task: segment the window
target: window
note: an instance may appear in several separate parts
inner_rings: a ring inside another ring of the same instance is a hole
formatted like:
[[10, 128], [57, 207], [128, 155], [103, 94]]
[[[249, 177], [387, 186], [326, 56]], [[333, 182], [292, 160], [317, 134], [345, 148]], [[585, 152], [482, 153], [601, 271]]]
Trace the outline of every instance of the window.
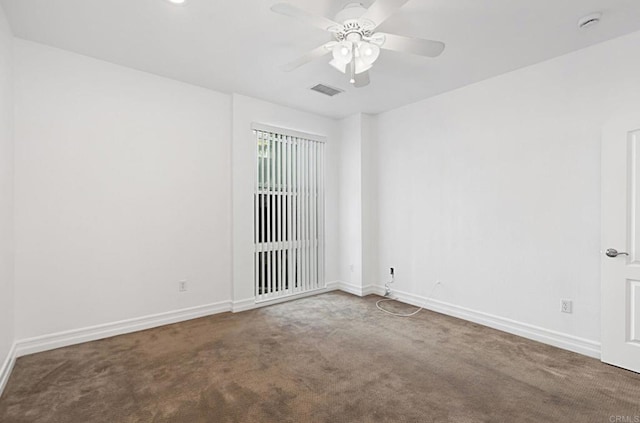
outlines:
[[256, 169], [254, 203], [254, 274], [256, 299], [260, 301], [307, 292], [325, 287], [324, 274], [324, 138], [254, 124], [253, 129], [256, 139]]

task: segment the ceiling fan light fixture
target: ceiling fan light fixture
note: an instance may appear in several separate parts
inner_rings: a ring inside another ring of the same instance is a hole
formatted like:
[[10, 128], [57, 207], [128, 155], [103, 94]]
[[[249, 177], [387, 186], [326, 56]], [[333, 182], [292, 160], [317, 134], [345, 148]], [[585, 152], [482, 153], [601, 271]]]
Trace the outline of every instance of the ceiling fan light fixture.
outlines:
[[353, 47], [352, 43], [345, 41], [338, 43], [333, 47], [332, 51], [334, 60], [339, 63], [346, 65], [351, 61], [352, 57], [352, 51]]
[[367, 42], [361, 42], [359, 46], [358, 45], [359, 56], [364, 62], [370, 65], [374, 63], [378, 58], [380, 54], [380, 49], [377, 45]]
[[342, 73], [347, 73], [347, 66], [353, 63], [354, 67], [354, 74], [359, 74], [368, 71], [378, 57], [380, 53], [379, 47], [373, 44], [366, 42], [353, 43], [348, 41], [344, 41], [332, 46], [333, 59], [329, 64]]
[[335, 60], [336, 59], [334, 59], [329, 62], [330, 65], [342, 73], [345, 73], [346, 75], [346, 71], [347, 63], [343, 63]]
[[359, 58], [356, 58], [355, 62], [355, 74], [359, 74], [368, 70], [372, 68], [372, 63], [367, 63], [363, 60]]

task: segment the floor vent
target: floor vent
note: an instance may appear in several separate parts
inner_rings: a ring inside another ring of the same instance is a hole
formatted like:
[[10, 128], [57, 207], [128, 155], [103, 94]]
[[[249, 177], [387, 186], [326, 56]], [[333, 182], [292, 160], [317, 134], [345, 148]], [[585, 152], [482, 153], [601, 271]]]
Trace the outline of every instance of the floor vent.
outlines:
[[311, 88], [311, 90], [318, 92], [331, 97], [341, 93], [344, 91], [336, 88], [321, 84], [319, 84]]

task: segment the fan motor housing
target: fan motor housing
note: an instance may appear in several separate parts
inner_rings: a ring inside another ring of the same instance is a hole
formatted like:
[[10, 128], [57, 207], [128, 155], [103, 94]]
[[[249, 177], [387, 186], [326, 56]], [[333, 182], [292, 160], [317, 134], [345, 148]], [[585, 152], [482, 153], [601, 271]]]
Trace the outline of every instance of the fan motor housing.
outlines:
[[342, 27], [340, 31], [335, 32], [335, 37], [337, 41], [342, 41], [346, 40], [351, 41], [359, 41], [366, 37], [370, 37], [372, 35], [372, 31], [361, 25], [361, 23], [357, 20], [351, 20], [345, 22]]

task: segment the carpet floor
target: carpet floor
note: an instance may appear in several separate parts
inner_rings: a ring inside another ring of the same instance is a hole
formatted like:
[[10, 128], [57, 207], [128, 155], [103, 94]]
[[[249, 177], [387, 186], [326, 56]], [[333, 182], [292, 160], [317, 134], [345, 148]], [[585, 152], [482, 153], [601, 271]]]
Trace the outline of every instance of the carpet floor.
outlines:
[[[424, 310], [412, 318], [395, 318], [375, 309], [376, 296], [361, 298], [335, 292], [236, 314], [226, 313], [19, 358], [0, 402], [0, 423], [178, 422], [182, 423], [245, 422], [394, 422], [521, 422], [544, 423], [640, 421], [624, 419], [640, 417], [640, 375], [604, 364], [599, 361], [461, 320]], [[410, 305], [394, 304], [396, 310], [411, 310]]]

